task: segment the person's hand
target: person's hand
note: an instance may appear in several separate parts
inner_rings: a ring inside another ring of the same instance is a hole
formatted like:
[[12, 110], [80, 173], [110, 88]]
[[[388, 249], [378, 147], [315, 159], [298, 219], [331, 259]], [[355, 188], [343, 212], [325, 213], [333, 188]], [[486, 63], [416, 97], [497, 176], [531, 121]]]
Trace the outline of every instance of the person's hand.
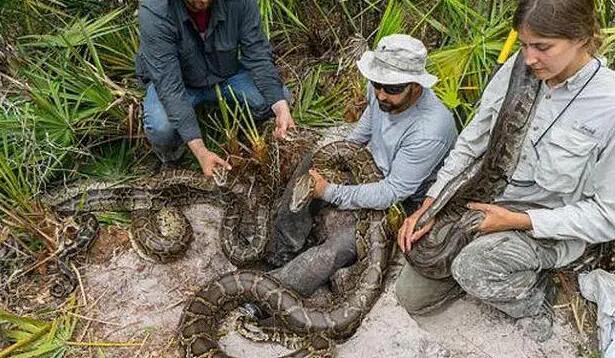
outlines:
[[292, 117], [288, 104], [286, 100], [280, 100], [273, 105], [272, 109], [276, 117], [275, 120], [276, 127], [273, 134], [275, 139], [285, 138], [285, 137], [288, 130], [295, 127], [294, 119]]
[[314, 198], [318, 198], [319, 199], [324, 197], [324, 194], [329, 183], [326, 180], [326, 179], [315, 170], [310, 168], [309, 173], [312, 177], [314, 179], [315, 185], [313, 196]]
[[467, 207], [472, 210], [481, 211], [485, 216], [478, 229], [478, 231], [484, 234], [510, 230], [532, 230], [532, 225], [529, 215], [525, 213], [514, 212], [497, 205], [473, 202], [467, 204]]
[[213, 176], [214, 172], [217, 168], [222, 168], [225, 170], [231, 170], [230, 164], [226, 161], [220, 158], [219, 156], [212, 152], [208, 151], [208, 152], [204, 154], [202, 158], [199, 158], [199, 162], [203, 172], [205, 176], [209, 177]]
[[421, 239], [433, 227], [435, 220], [433, 219], [428, 222], [421, 230], [415, 232], [414, 230], [417, 222], [422, 215], [432, 204], [434, 199], [428, 196], [424, 201], [421, 207], [404, 220], [402, 227], [398, 230], [397, 243], [401, 250], [405, 254], [410, 252], [413, 243]]
[[208, 177], [212, 177], [214, 173], [214, 170], [220, 167], [226, 170], [230, 170], [232, 169], [229, 163], [218, 156], [214, 153], [209, 151], [205, 146], [201, 138], [197, 138], [187, 143], [190, 149], [193, 153], [197, 159], [200, 165], [204, 175]]

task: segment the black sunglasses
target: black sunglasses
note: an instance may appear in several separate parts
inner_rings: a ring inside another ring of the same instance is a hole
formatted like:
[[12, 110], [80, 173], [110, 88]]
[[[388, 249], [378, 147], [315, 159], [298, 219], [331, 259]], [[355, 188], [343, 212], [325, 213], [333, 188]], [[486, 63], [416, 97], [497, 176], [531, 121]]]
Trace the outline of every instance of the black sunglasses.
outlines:
[[370, 81], [373, 87], [377, 90], [381, 90], [381, 89], [386, 93], [392, 95], [397, 95], [402, 93], [409, 85], [409, 83], [401, 84], [389, 85], [378, 83], [379, 82]]

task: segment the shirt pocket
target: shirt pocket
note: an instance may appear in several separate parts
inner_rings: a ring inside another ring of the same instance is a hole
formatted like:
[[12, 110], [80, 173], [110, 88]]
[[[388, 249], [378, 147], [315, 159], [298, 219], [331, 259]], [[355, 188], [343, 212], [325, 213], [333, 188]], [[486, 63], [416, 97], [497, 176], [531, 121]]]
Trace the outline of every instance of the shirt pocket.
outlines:
[[239, 72], [239, 61], [238, 57], [239, 51], [239, 43], [228, 36], [224, 36], [214, 33], [211, 39], [207, 40], [204, 47], [206, 56], [210, 65], [209, 69], [218, 76], [224, 78], [228, 78]]
[[565, 128], [553, 127], [550, 134], [538, 149], [539, 157], [536, 168], [534, 179], [539, 186], [549, 191], [569, 194], [575, 191], [584, 173], [585, 168], [591, 165], [592, 155], [592, 151], [597, 145], [596, 140], [572, 128]]

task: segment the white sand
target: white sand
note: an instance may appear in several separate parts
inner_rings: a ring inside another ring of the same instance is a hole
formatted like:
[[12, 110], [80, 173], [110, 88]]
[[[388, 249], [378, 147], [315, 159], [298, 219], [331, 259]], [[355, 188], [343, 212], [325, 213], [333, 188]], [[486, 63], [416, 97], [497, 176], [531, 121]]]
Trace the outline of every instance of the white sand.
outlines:
[[[111, 259], [103, 263], [88, 265], [83, 276], [89, 308], [79, 313], [106, 323], [93, 322], [90, 328], [91, 339], [95, 341], [139, 341], [148, 337], [142, 348], [109, 348], [104, 351], [106, 357], [178, 357], [177, 345], [174, 339], [184, 300], [201, 285], [216, 276], [234, 269], [224, 256], [217, 242], [217, 230], [221, 217], [220, 210], [206, 205], [197, 205], [186, 211], [195, 231], [195, 240], [185, 258], [171, 264], [159, 265], [143, 262], [132, 249], [117, 250]], [[515, 328], [513, 320], [481, 303], [469, 298], [463, 298], [438, 314], [413, 319], [398, 305], [390, 284], [355, 335], [336, 347], [339, 357], [553, 357], [575, 357], [575, 345], [582, 342], [569, 326], [557, 320], [554, 338], [540, 345], [531, 341]], [[244, 357], [268, 357], [287, 352], [284, 348], [257, 344], [247, 341], [236, 334], [230, 334], [223, 341], [229, 352]]]

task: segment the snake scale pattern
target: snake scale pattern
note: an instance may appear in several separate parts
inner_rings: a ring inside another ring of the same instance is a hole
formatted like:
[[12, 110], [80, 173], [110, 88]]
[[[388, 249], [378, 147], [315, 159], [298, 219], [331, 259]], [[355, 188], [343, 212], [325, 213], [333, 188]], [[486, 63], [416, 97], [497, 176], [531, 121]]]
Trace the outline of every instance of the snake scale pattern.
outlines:
[[[71, 292], [76, 286], [75, 277], [68, 265], [69, 260], [78, 254], [87, 250], [95, 239], [99, 224], [91, 214], [87, 216], [83, 213], [114, 211], [126, 211], [132, 213], [131, 242], [137, 253], [146, 260], [161, 263], [170, 262], [182, 256], [189, 246], [193, 238], [191, 225], [180, 210], [180, 206], [207, 203], [225, 208], [225, 212], [222, 228], [223, 248], [228, 257], [235, 263], [257, 259], [260, 254], [253, 247], [264, 247], [268, 220], [268, 207], [253, 204], [260, 189], [251, 187], [251, 193], [245, 193], [246, 185], [236, 184], [229, 188], [222, 186], [221, 179], [205, 178], [201, 173], [187, 170], [164, 171], [150, 177], [120, 183], [99, 181], [95, 182], [87, 181], [60, 188], [47, 194], [42, 201], [60, 215], [71, 215], [79, 213], [86, 219], [81, 219], [75, 237], [60, 245], [57, 256], [58, 268], [61, 276], [50, 292], [57, 297], [62, 297]], [[251, 217], [252, 221], [241, 223], [242, 213], [244, 217]], [[244, 228], [248, 229], [249, 240], [244, 236]], [[240, 244], [248, 240], [250, 244]]]
[[418, 220], [416, 230], [418, 231], [432, 219], [436, 219], [427, 239], [419, 240], [406, 258], [413, 266], [429, 277], [438, 279], [450, 276], [451, 261], [462, 248], [475, 236], [484, 216], [481, 212], [468, 209], [465, 205], [471, 201], [491, 203], [502, 194], [518, 163], [521, 147], [525, 139], [534, 110], [535, 99], [540, 88], [540, 82], [532, 73], [530, 68], [526, 66], [522, 55], [518, 55], [513, 67], [511, 77], [506, 95], [491, 135], [485, 154], [469, 166], [460, 174], [447, 184], [431, 206]]
[[[179, 325], [180, 341], [184, 357], [228, 357], [218, 343], [220, 325], [228, 313], [243, 303], [252, 302], [256, 303], [273, 315], [277, 327], [305, 336], [311, 344], [289, 355], [295, 357], [325, 357], [331, 355], [331, 344], [328, 339], [343, 339], [352, 335], [379, 296], [382, 288], [383, 278], [390, 251], [385, 232], [383, 211], [361, 210], [356, 233], [358, 259], [352, 270], [357, 283], [340, 304], [323, 307], [311, 307], [295, 292], [282, 286], [277, 280], [261, 272], [246, 270], [240, 270], [222, 275], [219, 279], [211, 281], [192, 297], [185, 308]], [[333, 171], [341, 171], [349, 173], [351, 181], [358, 184], [376, 181], [382, 177], [369, 152], [355, 144], [344, 142], [334, 142], [316, 151], [313, 156], [313, 166], [328, 179], [332, 179], [329, 173]]]

